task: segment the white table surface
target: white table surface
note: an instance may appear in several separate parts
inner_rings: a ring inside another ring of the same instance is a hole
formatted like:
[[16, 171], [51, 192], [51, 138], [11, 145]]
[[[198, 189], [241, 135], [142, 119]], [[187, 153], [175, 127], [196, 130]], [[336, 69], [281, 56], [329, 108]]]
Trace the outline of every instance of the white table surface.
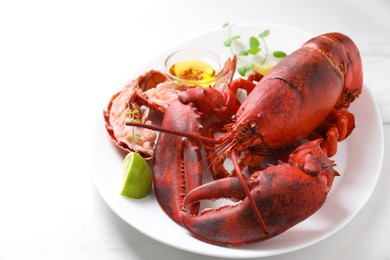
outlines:
[[[291, 25], [315, 34], [333, 31], [340, 31], [350, 36], [360, 48], [363, 60], [365, 81], [376, 97], [384, 122], [390, 122], [390, 1], [384, 0], [277, 1], [234, 0], [158, 1], [93, 0], [67, 1], [23, 0], [7, 1], [0, 0], [0, 154], [0, 259], [215, 259], [178, 250], [155, 241], [140, 233], [117, 217], [100, 197], [92, 181], [88, 161], [91, 137], [98, 118], [112, 93], [112, 86], [123, 87], [139, 67], [180, 40], [202, 31], [220, 26], [224, 23], [269, 22]], [[379, 181], [369, 201], [353, 220], [337, 233], [313, 246], [287, 254], [268, 258], [275, 259], [390, 259], [390, 163], [385, 159]], [[390, 125], [384, 123], [385, 158], [390, 155]]]

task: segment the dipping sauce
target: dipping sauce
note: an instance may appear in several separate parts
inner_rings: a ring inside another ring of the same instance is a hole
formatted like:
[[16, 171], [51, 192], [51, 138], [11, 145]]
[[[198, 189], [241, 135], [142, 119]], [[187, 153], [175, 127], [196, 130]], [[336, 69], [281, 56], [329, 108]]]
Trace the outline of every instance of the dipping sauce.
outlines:
[[179, 50], [171, 54], [165, 61], [165, 69], [169, 80], [185, 84], [190, 87], [193, 86], [199, 86], [206, 87], [213, 86], [220, 74], [222, 68], [222, 64], [219, 56], [212, 52], [200, 49], [182, 49], [184, 50]]
[[215, 80], [216, 76], [216, 72], [213, 66], [206, 62], [201, 60], [197, 60], [186, 60], [180, 61], [174, 64], [169, 68], [169, 72], [174, 76], [178, 78], [186, 80], [191, 82], [194, 81], [198, 81], [198, 83], [202, 85], [207, 84]]

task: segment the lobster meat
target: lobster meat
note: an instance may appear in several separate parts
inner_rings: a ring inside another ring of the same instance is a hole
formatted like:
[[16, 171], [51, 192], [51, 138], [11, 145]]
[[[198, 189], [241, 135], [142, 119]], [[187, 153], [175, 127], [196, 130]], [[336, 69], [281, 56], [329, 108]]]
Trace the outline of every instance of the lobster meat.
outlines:
[[[152, 70], [140, 76], [136, 79], [130, 82], [124, 89], [113, 95], [107, 107], [103, 112], [104, 117], [106, 124], [106, 129], [113, 142], [122, 150], [126, 152], [134, 151], [137, 152], [147, 159], [151, 159], [153, 155], [154, 143], [157, 137], [155, 132], [145, 128], [132, 128], [130, 129], [125, 126], [126, 122], [131, 119], [138, 120], [145, 124], [152, 124], [148, 119], [150, 107], [164, 114], [167, 106], [158, 105], [156, 102], [148, 102], [148, 97], [145, 93], [149, 90], [154, 89], [159, 85], [166, 81], [165, 75], [157, 71]], [[141, 111], [140, 104], [148, 104], [146, 111]], [[135, 138], [135, 136], [139, 136], [142, 138]]]
[[[279, 234], [310, 216], [323, 205], [337, 172], [333, 169], [334, 163], [329, 158], [337, 152], [337, 143], [349, 136], [355, 127], [354, 116], [348, 110], [349, 105], [358, 97], [362, 90], [362, 67], [359, 51], [351, 39], [341, 33], [328, 33], [310, 39], [300, 48], [282, 60], [264, 77], [254, 74], [247, 80], [239, 79], [221, 89], [206, 89], [194, 88], [179, 93], [178, 98], [166, 109], [161, 128], [134, 122], [125, 123], [130, 126], [150, 128], [161, 132], [156, 146], [153, 166], [155, 194], [162, 208], [173, 220], [187, 228], [195, 237], [208, 242], [223, 245], [241, 245], [264, 240]], [[199, 214], [199, 201], [206, 199], [216, 199], [221, 197], [238, 198], [243, 201], [233, 206], [223, 206], [217, 209], [206, 209]], [[211, 162], [209, 166], [217, 180], [201, 186], [202, 166], [201, 150], [204, 146], [210, 153]], [[295, 150], [276, 165], [269, 165], [263, 168], [258, 166], [274, 151], [288, 149]], [[225, 125], [221, 128], [205, 127], [205, 120], [216, 113], [221, 123]], [[243, 88], [249, 93], [242, 104], [237, 103], [236, 88]], [[232, 159], [234, 169], [230, 172], [223, 166], [227, 157]], [[214, 138], [216, 131], [222, 131], [222, 136]], [[250, 175], [242, 174], [247, 167]]]

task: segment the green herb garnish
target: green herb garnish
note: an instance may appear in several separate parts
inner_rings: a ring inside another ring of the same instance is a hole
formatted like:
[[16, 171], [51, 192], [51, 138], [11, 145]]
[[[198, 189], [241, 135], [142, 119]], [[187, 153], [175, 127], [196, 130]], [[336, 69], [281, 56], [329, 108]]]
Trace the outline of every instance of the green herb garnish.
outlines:
[[281, 51], [274, 51], [273, 54], [274, 57], [277, 58], [282, 58], [287, 56], [287, 54], [285, 52]]
[[231, 46], [233, 42], [234, 41], [240, 38], [242, 36], [235, 35], [237, 36], [231, 36], [231, 26], [228, 22], [223, 25], [223, 28], [227, 28], [228, 29], [228, 33], [229, 35], [228, 39], [224, 41], [224, 46], [228, 47], [232, 47]]
[[[266, 39], [270, 34], [270, 30], [266, 29], [262, 32], [255, 36], [250, 36], [248, 44], [248, 48], [241, 49], [235, 52], [232, 46], [234, 42], [241, 38], [240, 34], [232, 36], [232, 29], [233, 25], [228, 22], [222, 26], [228, 30], [228, 38], [224, 42], [224, 46], [229, 48], [232, 54], [232, 55], [236, 55], [238, 60], [242, 66], [238, 66], [237, 70], [240, 75], [244, 77], [249, 72], [254, 70], [253, 67], [261, 67], [267, 65], [267, 67], [272, 67], [267, 64], [270, 58], [270, 55], [267, 44]], [[288, 55], [284, 52], [279, 50], [272, 52], [272, 56], [277, 59], [280, 59]], [[257, 62], [252, 64], [244, 60], [243, 57], [252, 55], [257, 57]]]
[[[139, 111], [138, 109], [132, 109], [134, 110], [127, 111], [127, 113], [129, 116], [128, 121], [130, 122], [141, 123], [140, 119], [136, 118], [135, 117], [137, 113], [138, 115]], [[135, 133], [134, 129], [134, 125], [132, 128], [133, 141], [134, 140], [136, 139], [134, 138], [138, 138], [142, 137], [142, 135], [138, 133]]]

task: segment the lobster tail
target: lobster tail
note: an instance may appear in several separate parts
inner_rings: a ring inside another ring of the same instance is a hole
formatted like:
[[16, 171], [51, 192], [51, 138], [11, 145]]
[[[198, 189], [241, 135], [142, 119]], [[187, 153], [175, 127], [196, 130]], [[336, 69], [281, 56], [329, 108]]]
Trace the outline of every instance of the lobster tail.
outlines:
[[350, 38], [340, 33], [331, 33], [323, 35], [330, 38], [337, 42], [340, 47], [345, 51], [348, 59], [344, 62], [344, 66], [345, 85], [348, 89], [352, 89], [361, 90], [362, 88], [363, 81], [362, 64], [360, 54], [358, 48]]
[[360, 95], [363, 84], [363, 77], [361, 57], [358, 49], [354, 42], [346, 35], [339, 33], [327, 33], [314, 38], [310, 40], [303, 45], [304, 48], [312, 48], [319, 51], [328, 58], [332, 62], [334, 67], [337, 69], [344, 79], [344, 88], [343, 93], [340, 97], [338, 104], [346, 107]]

